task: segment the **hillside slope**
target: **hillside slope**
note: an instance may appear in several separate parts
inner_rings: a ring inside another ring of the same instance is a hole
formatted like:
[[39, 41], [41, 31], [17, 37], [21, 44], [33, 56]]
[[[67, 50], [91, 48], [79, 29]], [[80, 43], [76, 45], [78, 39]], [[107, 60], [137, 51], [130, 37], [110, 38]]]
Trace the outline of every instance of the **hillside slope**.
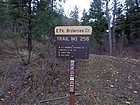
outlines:
[[[10, 50], [1, 44], [0, 49], [0, 64], [1, 62], [0, 69], [0, 105], [7, 105], [11, 104], [20, 105], [28, 105], [32, 104], [41, 105], [69, 105], [69, 64], [69, 60], [63, 59], [58, 59], [54, 56], [55, 52], [47, 54], [45, 58], [35, 58], [29, 66], [27, 67], [20, 65], [16, 54], [14, 49]], [[76, 93], [75, 100], [75, 105], [139, 105], [140, 101], [140, 59], [124, 58], [115, 57], [104, 55], [95, 55], [91, 54], [88, 60], [76, 60], [76, 68], [75, 72], [76, 78], [75, 95]]]
[[[139, 105], [140, 101], [140, 60], [136, 59], [124, 58], [119, 58], [108, 56], [99, 55], [101, 56], [95, 55], [90, 55], [90, 59], [86, 61], [80, 62], [78, 62], [77, 67], [77, 80], [78, 86], [76, 87], [77, 91], [79, 91], [86, 95], [85, 98], [79, 98], [78, 100], [79, 105]], [[85, 100], [85, 104], [84, 102]]]

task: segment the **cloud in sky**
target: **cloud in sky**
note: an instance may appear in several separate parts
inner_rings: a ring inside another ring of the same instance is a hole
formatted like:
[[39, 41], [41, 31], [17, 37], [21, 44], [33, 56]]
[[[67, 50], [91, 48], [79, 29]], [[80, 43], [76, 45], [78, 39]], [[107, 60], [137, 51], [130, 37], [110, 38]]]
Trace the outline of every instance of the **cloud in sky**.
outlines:
[[88, 11], [90, 6], [90, 2], [93, 0], [66, 0], [66, 1], [63, 5], [66, 16], [68, 16], [68, 18], [71, 11], [71, 9], [72, 11], [75, 6], [76, 5], [79, 9], [79, 17], [81, 17], [84, 9], [85, 7], [86, 11]]
[[[79, 20], [82, 16], [83, 10], [86, 9], [87, 13], [90, 7], [90, 3], [94, 0], [66, 0], [66, 2], [62, 4], [64, 9], [64, 11], [67, 17], [69, 17], [71, 11], [74, 9], [75, 5], [79, 8]], [[116, 0], [122, 2], [123, 4], [125, 0]], [[111, 1], [112, 3], [112, 0]]]

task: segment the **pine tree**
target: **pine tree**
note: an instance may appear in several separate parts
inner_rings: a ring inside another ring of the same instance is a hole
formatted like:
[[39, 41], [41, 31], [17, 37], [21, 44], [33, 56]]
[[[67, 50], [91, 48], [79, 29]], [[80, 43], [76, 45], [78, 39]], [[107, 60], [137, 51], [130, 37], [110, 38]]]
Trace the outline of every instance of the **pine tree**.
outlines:
[[89, 18], [90, 24], [93, 28], [94, 29], [93, 33], [95, 36], [95, 40], [96, 38], [97, 44], [103, 45], [102, 44], [102, 40], [104, 36], [104, 35], [106, 32], [107, 26], [107, 22], [105, 16], [104, 18], [104, 13], [102, 9], [102, 5], [103, 5], [101, 1], [102, 0], [93, 0], [93, 3], [92, 1], [90, 6], [89, 13]]
[[75, 21], [75, 25], [78, 25], [80, 23], [78, 22], [79, 16], [79, 11], [77, 6], [76, 5], [72, 11], [71, 10], [70, 17]]
[[81, 25], [89, 25], [89, 18], [88, 14], [84, 8], [82, 15], [81, 21]]
[[[13, 41], [18, 54], [24, 63], [29, 64], [30, 62], [32, 50], [32, 39], [34, 38], [39, 39], [37, 38], [42, 38], [43, 35], [51, 35], [48, 37], [52, 37], [54, 34], [50, 32], [53, 32], [55, 26], [59, 24], [60, 24], [60, 22], [61, 14], [58, 14], [55, 10], [55, 8], [52, 8], [52, 1], [50, 0], [10, 0], [5, 0], [7, 1], [1, 3], [2, 7], [0, 7], [0, 11], [2, 11], [0, 14], [1, 15], [0, 20], [2, 28], [3, 26], [3, 30], [8, 36], [8, 37], [12, 39]], [[28, 52], [28, 57], [23, 57], [21, 53], [19, 45], [21, 44], [23, 40], [26, 41], [26, 44], [24, 43], [27, 48]], [[27, 58], [29, 59], [24, 59]]]
[[127, 11], [126, 18], [128, 22], [129, 26], [130, 27], [128, 27], [130, 31], [129, 35], [127, 32], [128, 36], [128, 37], [130, 44], [133, 43], [134, 43], [135, 39], [140, 38], [140, 34], [139, 36], [140, 30], [140, 6], [139, 8], [140, 2], [137, 1], [139, 0], [129, 0], [131, 1], [126, 1]]

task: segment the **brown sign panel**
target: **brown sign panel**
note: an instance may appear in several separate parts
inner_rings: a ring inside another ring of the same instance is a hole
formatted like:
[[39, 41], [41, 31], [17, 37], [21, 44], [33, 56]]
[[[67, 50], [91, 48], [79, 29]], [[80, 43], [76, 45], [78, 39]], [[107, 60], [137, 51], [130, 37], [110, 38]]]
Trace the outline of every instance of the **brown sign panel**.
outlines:
[[58, 58], [63, 58], [80, 59], [88, 59], [89, 57], [89, 38], [92, 30], [90, 26], [60, 26], [55, 28], [56, 40], [56, 54]]
[[85, 45], [81, 45], [76, 44], [72, 45], [57, 45], [56, 47], [57, 57], [60, 58], [67, 58], [76, 59], [74, 58], [81, 59], [88, 59], [89, 57], [89, 46]]

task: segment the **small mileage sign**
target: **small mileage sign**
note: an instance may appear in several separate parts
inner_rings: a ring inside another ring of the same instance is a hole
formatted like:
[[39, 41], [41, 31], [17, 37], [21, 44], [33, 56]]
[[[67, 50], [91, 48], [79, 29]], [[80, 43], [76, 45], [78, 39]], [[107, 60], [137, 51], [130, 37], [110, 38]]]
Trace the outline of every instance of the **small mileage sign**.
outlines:
[[66, 58], [77, 59], [75, 58], [80, 59], [88, 59], [89, 55], [89, 43], [90, 39], [89, 38], [92, 32], [92, 28], [89, 26], [59, 26], [55, 28], [56, 42], [56, 53], [58, 58], [64, 58], [64, 57]]

